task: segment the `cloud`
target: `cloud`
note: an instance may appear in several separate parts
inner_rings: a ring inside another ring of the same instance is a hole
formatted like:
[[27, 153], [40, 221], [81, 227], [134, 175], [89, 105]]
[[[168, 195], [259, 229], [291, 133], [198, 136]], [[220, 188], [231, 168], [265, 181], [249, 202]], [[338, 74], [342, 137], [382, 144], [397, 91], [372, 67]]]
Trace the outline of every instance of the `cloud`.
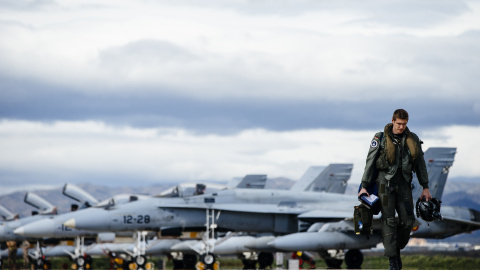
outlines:
[[[101, 122], [55, 122], [50, 124], [22, 121], [1, 121], [0, 126], [0, 172], [2, 185], [8, 186], [41, 184], [62, 186], [65, 182], [74, 182], [78, 183], [91, 182], [113, 185], [125, 184], [134, 185], [162, 182], [208, 180], [225, 181], [248, 174], [268, 174], [270, 178], [279, 176], [297, 179], [311, 166], [335, 163], [354, 163], [354, 169], [351, 182], [359, 182], [362, 174], [369, 143], [376, 130], [361, 131], [326, 129], [295, 130], [278, 132], [261, 129], [252, 129], [229, 135], [207, 134], [196, 134], [184, 129], [146, 128], [134, 128], [126, 126], [111, 126]], [[451, 126], [445, 128], [429, 130], [424, 129], [417, 133], [425, 141], [424, 150], [430, 147], [458, 147], [458, 153], [450, 176], [480, 177], [480, 169], [476, 165], [479, 161], [476, 155], [479, 149], [475, 140], [480, 131], [480, 127]]]
[[451, 170], [451, 177], [455, 177], [459, 176], [466, 177], [476, 177], [480, 176], [480, 169], [478, 166], [478, 159], [477, 154], [480, 148], [476, 142], [478, 137], [480, 134], [480, 126], [473, 127], [471, 126], [448, 126], [442, 128], [427, 130], [421, 132], [424, 143], [423, 150], [427, 149], [428, 147], [441, 146], [441, 147], [446, 146], [457, 147], [457, 152], [454, 163]]
[[[31, 83], [40, 83], [67, 91], [96, 95], [100, 93], [129, 94], [169, 93], [196, 99], [222, 100], [227, 99], [327, 100], [342, 101], [382, 99], [378, 92], [387, 91], [388, 96], [401, 91], [403, 97], [454, 99], [470, 100], [480, 98], [474, 86], [479, 84], [474, 73], [479, 67], [475, 54], [480, 39], [474, 35], [462, 35], [467, 32], [478, 31], [478, 7], [475, 3], [451, 1], [419, 3], [406, 7], [404, 2], [391, 2], [379, 5], [377, 1], [348, 5], [286, 1], [280, 4], [268, 1], [257, 3], [241, 1], [229, 5], [215, 1], [200, 6], [189, 1], [169, 5], [160, 3], [123, 1], [113, 4], [96, 5], [92, 2], [60, 2], [32, 16], [17, 9], [6, 10], [0, 33], [4, 37], [0, 43], [0, 75]], [[426, 14], [425, 23], [419, 24], [418, 14]], [[356, 23], [365, 19], [369, 23]]]
[[13, 0], [5, 0], [0, 2], [0, 6], [4, 9], [11, 9], [21, 11], [36, 11], [41, 10], [44, 8], [52, 7], [57, 6], [56, 2], [53, 0], [17, 0], [19, 1]]
[[480, 116], [480, 102], [476, 102], [473, 107], [475, 114], [478, 114], [476, 115]]
[[401, 27], [418, 29], [431, 27], [437, 25], [461, 15], [472, 11], [464, 1], [424, 1], [420, 2], [416, 1], [391, 1], [385, 2], [367, 1], [367, 4], [363, 3], [356, 3], [355, 10], [361, 10], [367, 15], [364, 24], [378, 24], [387, 27]]
[[412, 116], [409, 126], [421, 128], [429, 128], [453, 125], [480, 125], [480, 119], [475, 109], [475, 98], [468, 101], [461, 99], [442, 100], [437, 98], [396, 96], [396, 92], [391, 93], [379, 90], [374, 96], [384, 96], [384, 100], [378, 101], [375, 97], [368, 100], [334, 101], [312, 97], [309, 101], [293, 99], [285, 100], [246, 98], [228, 98], [213, 100], [198, 99], [174, 94], [150, 93], [100, 93], [94, 94], [78, 93], [56, 89], [52, 86], [40, 84], [29, 85], [3, 78], [0, 82], [6, 90], [0, 92], [0, 114], [3, 119], [20, 119], [45, 122], [64, 121], [98, 121], [113, 125], [149, 128], [165, 127], [186, 129], [199, 133], [215, 133], [220, 134], [237, 133], [242, 130], [259, 128], [276, 131], [325, 128], [334, 129], [371, 130], [388, 122], [393, 111], [398, 108], [405, 108]]
[[100, 52], [99, 57], [101, 69], [112, 73], [111, 75], [120, 78], [121, 83], [126, 78], [133, 81], [141, 81], [148, 84], [148, 77], [155, 77], [157, 80], [166, 84], [173, 70], [174, 73], [183, 67], [194, 64], [200, 57], [195, 55], [189, 51], [167, 41], [153, 40], [139, 40], [120, 47], [106, 48]]

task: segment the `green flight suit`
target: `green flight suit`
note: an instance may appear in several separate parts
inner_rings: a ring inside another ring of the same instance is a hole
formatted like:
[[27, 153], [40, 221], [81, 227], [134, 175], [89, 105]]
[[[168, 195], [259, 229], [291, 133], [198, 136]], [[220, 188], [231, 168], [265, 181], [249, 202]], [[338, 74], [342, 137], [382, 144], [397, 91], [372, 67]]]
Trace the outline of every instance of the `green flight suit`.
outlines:
[[[417, 135], [411, 132], [406, 128], [400, 136], [392, 134], [392, 124], [388, 124], [385, 128], [383, 133], [381, 132], [376, 133], [370, 145], [370, 148], [367, 156], [366, 165], [362, 179], [362, 187], [368, 187], [373, 180], [377, 182], [379, 200], [381, 204], [382, 222], [382, 230], [383, 242], [385, 250], [384, 255], [388, 257], [398, 256], [397, 251], [404, 248], [408, 242], [415, 220], [411, 184], [413, 177], [413, 172], [415, 172], [420, 183], [424, 188], [428, 188], [428, 175], [421, 147], [421, 143]], [[395, 218], [395, 211], [398, 215], [398, 224]]]

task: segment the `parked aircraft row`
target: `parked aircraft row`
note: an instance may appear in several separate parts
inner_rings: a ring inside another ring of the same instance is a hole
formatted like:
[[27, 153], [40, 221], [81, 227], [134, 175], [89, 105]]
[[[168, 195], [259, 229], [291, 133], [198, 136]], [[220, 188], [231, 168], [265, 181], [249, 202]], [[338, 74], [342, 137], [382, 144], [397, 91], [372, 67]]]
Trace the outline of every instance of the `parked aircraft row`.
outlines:
[[[46, 250], [37, 249], [37, 254], [56, 256], [69, 254], [79, 268], [85, 267], [85, 254], [92, 256], [105, 254], [106, 249], [112, 253], [126, 253], [139, 269], [144, 268], [147, 255], [173, 254], [177, 268], [192, 268], [197, 260], [196, 255], [200, 255], [201, 262], [211, 269], [215, 261], [215, 255], [234, 254], [241, 256], [245, 268], [254, 268], [257, 261], [261, 269], [273, 264], [273, 252], [300, 251], [317, 251], [330, 267], [337, 267], [343, 263], [328, 250], [347, 251], [344, 257], [348, 267], [360, 268], [364, 258], [360, 250], [376, 246], [381, 240], [380, 216], [375, 216], [373, 233], [369, 239], [354, 234], [353, 207], [359, 204], [356, 195], [344, 195], [353, 164], [331, 164], [326, 167], [311, 167], [290, 190], [265, 190], [266, 175], [248, 175], [233, 188], [210, 185], [179, 185], [156, 196], [122, 195], [100, 202], [72, 184], [66, 184], [62, 192], [82, 204], [81, 210], [54, 216], [52, 206], [45, 206], [39, 218], [25, 218], [1, 223], [0, 242], [11, 239], [62, 238], [76, 237], [76, 245], [67, 252], [61, 248]], [[480, 215], [478, 211], [466, 208], [442, 206], [443, 220], [428, 224], [418, 218], [413, 237], [442, 238], [461, 233], [469, 232], [480, 228]], [[425, 154], [432, 196], [441, 199], [448, 174], [456, 152], [456, 148], [429, 148]], [[113, 233], [134, 234], [135, 241], [132, 245], [106, 244], [84, 245], [84, 237], [96, 235], [100, 239], [111, 239]], [[203, 240], [184, 240], [178, 237], [186, 232], [203, 232]], [[419, 185], [415, 178], [414, 183], [414, 198], [420, 196]], [[151, 233], [159, 235], [158, 239], [149, 240]], [[12, 214], [6, 213], [5, 217], [12, 218]]]
[[[56, 216], [51, 215], [53, 211], [53, 206], [32, 193], [26, 193], [25, 202], [39, 209], [43, 209], [40, 215], [1, 224], [2, 231], [0, 234], [0, 240], [24, 240], [23, 234], [29, 237], [49, 237], [62, 238], [77, 237], [75, 252], [69, 252], [70, 248], [60, 249], [67, 251], [61, 253], [70, 255], [75, 262], [78, 259], [83, 262], [81, 254], [85, 254], [85, 248], [81, 237], [98, 235], [99, 239], [103, 239], [111, 233], [107, 232], [95, 232], [71, 229], [63, 225], [63, 221], [59, 221], [62, 215]], [[331, 164], [326, 171], [324, 167], [312, 167], [307, 172], [295, 185], [295, 189], [303, 188], [306, 190], [330, 191], [337, 190], [344, 192], [352, 168], [352, 164]], [[63, 189], [63, 194], [81, 203], [81, 209], [86, 208], [93, 205], [92, 209], [110, 209], [115, 206], [124, 203], [146, 198], [145, 196], [133, 195], [117, 195], [110, 199], [100, 202], [84, 191], [77, 187], [71, 184], [66, 184]], [[206, 193], [212, 193], [226, 187], [211, 184], [207, 186], [200, 184], [183, 184], [165, 191], [158, 196], [167, 198], [182, 197], [187, 198], [191, 196]], [[266, 175], [247, 175], [237, 186], [240, 188], [263, 188], [266, 180]], [[31, 220], [37, 220], [41, 218], [40, 222], [26, 226], [28, 232], [29, 226], [34, 229], [33, 234], [27, 234], [23, 233], [25, 226], [21, 226], [30, 223]], [[158, 249], [158, 243], [157, 245], [149, 246], [149, 250], [153, 250]], [[47, 253], [51, 255], [59, 249], [50, 249]], [[149, 217], [145, 215], [145, 219], [141, 222], [150, 222]], [[321, 181], [324, 187], [319, 187], [315, 183]], [[12, 233], [15, 229], [17, 234]], [[40, 254], [38, 250], [34, 253]], [[158, 241], [164, 244], [165, 241]], [[29, 198], [35, 198], [33, 201]]]

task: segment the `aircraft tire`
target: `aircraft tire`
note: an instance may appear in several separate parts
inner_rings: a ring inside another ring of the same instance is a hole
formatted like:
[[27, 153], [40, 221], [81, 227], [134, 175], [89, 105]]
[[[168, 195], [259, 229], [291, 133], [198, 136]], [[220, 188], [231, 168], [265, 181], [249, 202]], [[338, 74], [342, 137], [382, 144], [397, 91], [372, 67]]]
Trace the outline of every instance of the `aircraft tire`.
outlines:
[[242, 260], [243, 268], [244, 270], [251, 269], [256, 269], [257, 260], [256, 262], [256, 260], [244, 259]]
[[348, 250], [345, 255], [345, 262], [347, 266], [347, 269], [360, 269], [364, 259], [363, 254], [360, 250], [356, 249], [350, 249], [352, 250]]
[[81, 256], [75, 259], [75, 263], [76, 263], [78, 267], [83, 267], [85, 264], [85, 258]]
[[181, 260], [175, 260], [174, 258], [173, 263], [173, 269], [176, 270], [180, 269], [184, 269], [184, 262]]
[[324, 259], [326, 264], [328, 268], [333, 269], [341, 269], [341, 266], [343, 262], [344, 261], [340, 259], [328, 258], [329, 259]]
[[145, 256], [141, 255], [140, 255], [136, 257], [135, 258], [134, 262], [138, 265], [139, 269], [141, 266], [143, 269], [146, 262], [147, 261]]
[[206, 269], [213, 269], [213, 266], [216, 260], [215, 255], [212, 253], [208, 253], [201, 255], [200, 259], [202, 263], [204, 263], [206, 267]]
[[38, 258], [36, 261], [35, 265], [35, 269], [41, 269], [43, 270], [44, 262], [42, 258]]
[[185, 269], [196, 269], [197, 257], [195, 254], [184, 254], [183, 257], [183, 261]]
[[75, 259], [75, 263], [77, 267], [76, 269], [79, 270], [84, 270], [85, 268], [86, 261], [84, 257], [83, 256], [79, 256], [79, 257]]
[[273, 264], [274, 260], [274, 258], [273, 253], [264, 252], [260, 252], [258, 256], [259, 269], [265, 269], [269, 267]]

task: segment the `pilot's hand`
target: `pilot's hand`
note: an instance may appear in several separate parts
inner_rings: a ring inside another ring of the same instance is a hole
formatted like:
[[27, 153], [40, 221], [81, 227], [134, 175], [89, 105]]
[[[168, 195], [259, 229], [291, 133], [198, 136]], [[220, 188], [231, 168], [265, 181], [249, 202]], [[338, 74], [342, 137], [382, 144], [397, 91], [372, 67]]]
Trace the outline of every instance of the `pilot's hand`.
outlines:
[[420, 197], [420, 198], [424, 198], [423, 197], [427, 200], [425, 201], [428, 201], [432, 199], [432, 197], [429, 191], [429, 188], [424, 188]]
[[361, 188], [358, 194], [358, 197], [360, 197], [360, 195], [366, 193], [369, 197], [369, 195], [366, 189], [365, 188]]

